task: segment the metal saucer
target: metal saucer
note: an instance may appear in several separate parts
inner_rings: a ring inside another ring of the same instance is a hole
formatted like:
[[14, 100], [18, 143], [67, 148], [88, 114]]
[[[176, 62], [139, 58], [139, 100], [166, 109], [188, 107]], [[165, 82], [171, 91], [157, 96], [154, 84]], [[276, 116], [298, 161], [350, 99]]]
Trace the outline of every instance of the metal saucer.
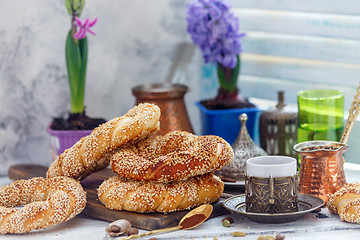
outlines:
[[245, 181], [243, 180], [244, 181], [229, 182], [227, 182], [223, 181], [224, 185], [226, 186], [224, 187], [235, 188], [243, 188], [244, 190], [245, 186]]
[[299, 198], [298, 209], [300, 209], [296, 212], [286, 213], [271, 214], [263, 213], [258, 213], [246, 212], [245, 194], [241, 194], [227, 199], [223, 202], [223, 206], [230, 211], [239, 213], [247, 218], [252, 221], [260, 223], [277, 224], [291, 222], [295, 221], [303, 217], [308, 213], [313, 211], [316, 209], [325, 205], [325, 202], [321, 199], [317, 197], [309, 195], [303, 194], [298, 194]]

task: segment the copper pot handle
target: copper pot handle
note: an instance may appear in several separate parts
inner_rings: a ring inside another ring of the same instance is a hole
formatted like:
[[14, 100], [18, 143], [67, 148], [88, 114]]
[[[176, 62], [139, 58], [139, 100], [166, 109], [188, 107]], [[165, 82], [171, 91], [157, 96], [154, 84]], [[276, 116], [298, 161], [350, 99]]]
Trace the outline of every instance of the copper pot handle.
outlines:
[[340, 142], [346, 144], [347, 141], [351, 130], [360, 110], [360, 98], [359, 100], [360, 92], [360, 84], [357, 89], [357, 93], [355, 94], [354, 99], [351, 105], [351, 107], [349, 111], [349, 114], [342, 136], [340, 140]]

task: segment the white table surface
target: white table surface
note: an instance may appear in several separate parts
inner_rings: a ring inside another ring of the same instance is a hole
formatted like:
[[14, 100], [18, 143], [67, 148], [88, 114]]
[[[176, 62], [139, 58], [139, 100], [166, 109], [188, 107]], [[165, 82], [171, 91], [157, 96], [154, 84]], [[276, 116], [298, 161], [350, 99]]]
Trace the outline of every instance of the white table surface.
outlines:
[[[360, 224], [352, 224], [341, 221], [337, 215], [330, 214], [327, 208], [323, 208], [321, 212], [329, 217], [327, 218], [317, 218], [315, 213], [310, 213], [295, 222], [283, 224], [263, 224], [252, 222], [243, 217], [239, 214], [235, 213], [228, 215], [236, 221], [228, 228], [221, 226], [221, 221], [225, 216], [210, 219], [194, 229], [190, 230], [186, 230], [147, 236], [140, 239], [148, 239], [152, 237], [156, 237], [160, 240], [171, 239], [200, 239], [207, 240], [212, 239], [216, 236], [220, 239], [234, 239], [229, 233], [237, 231], [246, 232], [246, 236], [238, 239], [256, 240], [261, 234], [266, 235], [271, 235], [279, 233], [285, 235], [286, 239], [302, 240], [305, 239], [309, 240], [313, 239], [320, 240], [344, 239], [348, 240], [353, 239], [360, 239]], [[11, 240], [16, 239], [64, 239], [68, 240], [77, 239], [95, 240], [104, 238], [106, 234], [105, 229], [109, 222], [83, 218], [78, 216], [66, 222], [48, 229], [20, 235], [0, 235], [0, 239], [7, 239]], [[360, 182], [360, 165], [349, 164], [345, 164], [345, 170], [347, 182]], [[0, 179], [0, 186], [13, 182], [5, 176]]]

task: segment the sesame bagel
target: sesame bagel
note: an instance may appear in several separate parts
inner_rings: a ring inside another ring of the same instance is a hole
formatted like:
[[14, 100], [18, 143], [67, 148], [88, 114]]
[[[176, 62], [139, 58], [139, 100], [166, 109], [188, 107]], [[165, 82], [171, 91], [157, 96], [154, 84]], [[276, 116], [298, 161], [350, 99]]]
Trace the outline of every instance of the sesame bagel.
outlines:
[[[79, 182], [73, 179], [65, 177], [55, 177], [50, 179], [38, 177], [27, 180], [18, 180], [0, 189], [0, 234], [14, 233], [19, 234], [28, 232], [39, 229], [44, 229], [59, 224], [72, 218], [81, 212], [86, 207], [86, 194]], [[13, 208], [23, 206], [19, 209]]]
[[184, 181], [179, 181], [168, 183], [162, 183], [145, 181], [125, 180], [118, 176], [112, 177], [102, 183], [98, 190], [99, 199], [107, 208], [119, 210], [123, 210], [135, 212], [161, 212], [165, 213], [187, 209], [203, 204], [214, 202], [222, 195], [224, 188], [223, 182], [216, 176], [212, 173], [201, 176], [197, 176]]
[[360, 223], [360, 183], [354, 182], [356, 183], [345, 183], [344, 186], [334, 193], [329, 195], [329, 198], [327, 204], [329, 211], [335, 214], [338, 214], [341, 220], [352, 223]]
[[233, 160], [234, 153], [229, 143], [220, 137], [211, 135], [205, 136], [197, 136], [187, 132], [181, 131], [173, 131], [162, 136], [158, 136], [154, 138], [148, 138], [133, 144], [128, 144], [123, 146], [116, 150], [110, 161], [110, 165], [112, 170], [124, 178], [138, 180], [142, 180], [162, 182], [168, 182], [181, 180], [185, 180], [189, 178], [218, 170], [227, 165]]
[[122, 145], [148, 136], [159, 129], [160, 108], [154, 104], [144, 103], [136, 106], [128, 111], [124, 116], [113, 119], [105, 123], [94, 129], [90, 135], [84, 137], [71, 147], [58, 156], [56, 160], [52, 163], [47, 172], [47, 177], [62, 176], [67, 176], [77, 179], [81, 179], [93, 172], [108, 166], [109, 164], [109, 158], [111, 155], [111, 151]]

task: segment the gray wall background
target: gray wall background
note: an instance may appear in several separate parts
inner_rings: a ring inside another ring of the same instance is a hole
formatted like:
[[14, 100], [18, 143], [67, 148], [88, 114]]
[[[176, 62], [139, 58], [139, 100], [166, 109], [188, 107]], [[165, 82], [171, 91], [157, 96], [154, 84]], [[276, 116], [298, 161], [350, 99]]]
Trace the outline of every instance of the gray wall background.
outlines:
[[[0, 165], [0, 175], [5, 175], [10, 165], [20, 163], [32, 163], [49, 165], [52, 160], [50, 141], [46, 128], [53, 117], [66, 116], [70, 108], [70, 102], [64, 51], [66, 35], [69, 29], [70, 19], [64, 6], [64, 0], [45, 1], [41, 0], [26, 1], [20, 0], [0, 1], [0, 8], [3, 12], [0, 16]], [[131, 93], [131, 88], [138, 84], [164, 81], [176, 50], [176, 44], [191, 41], [186, 31], [185, 12], [186, 0], [160, 1], [136, 1], [114, 0], [101, 1], [87, 0], [81, 19], [98, 17], [98, 23], [93, 29], [97, 35], [89, 37], [89, 52], [85, 102], [87, 114], [92, 117], [102, 117], [109, 119], [122, 115], [135, 104], [135, 99]], [[191, 87], [185, 98], [195, 130], [198, 131], [199, 127], [197, 123], [198, 113], [193, 103], [199, 98], [198, 68], [202, 62], [197, 51], [180, 81]]]

